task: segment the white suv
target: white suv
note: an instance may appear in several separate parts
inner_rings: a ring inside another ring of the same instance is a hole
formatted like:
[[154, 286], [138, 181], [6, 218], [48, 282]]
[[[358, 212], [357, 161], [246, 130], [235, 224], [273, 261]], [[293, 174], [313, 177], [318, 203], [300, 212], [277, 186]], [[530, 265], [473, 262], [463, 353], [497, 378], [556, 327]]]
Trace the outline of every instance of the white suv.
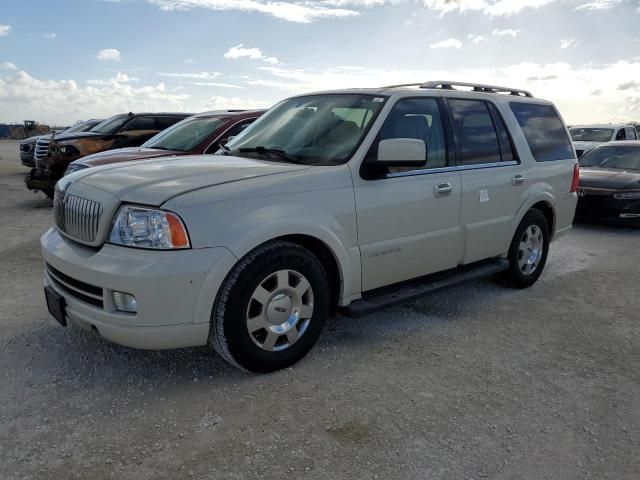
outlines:
[[107, 340], [138, 348], [157, 349], [210, 345], [226, 360], [248, 371], [267, 372], [289, 366], [304, 356], [318, 339], [326, 317], [340, 310], [357, 316], [459, 282], [492, 274], [518, 289], [534, 284], [544, 269], [550, 241], [571, 230], [577, 198], [578, 167], [567, 129], [553, 105], [522, 90], [447, 82], [325, 92], [294, 97], [280, 102], [224, 148], [220, 155], [156, 159], [89, 169], [64, 177], [57, 185], [54, 208], [56, 226], [42, 236], [46, 299], [51, 314], [59, 321], [96, 331]]
[[584, 125], [570, 126], [569, 130], [578, 158], [595, 147], [603, 143], [616, 141], [633, 140], [637, 140], [637, 133], [634, 125], [622, 124], [594, 124], [592, 125]]

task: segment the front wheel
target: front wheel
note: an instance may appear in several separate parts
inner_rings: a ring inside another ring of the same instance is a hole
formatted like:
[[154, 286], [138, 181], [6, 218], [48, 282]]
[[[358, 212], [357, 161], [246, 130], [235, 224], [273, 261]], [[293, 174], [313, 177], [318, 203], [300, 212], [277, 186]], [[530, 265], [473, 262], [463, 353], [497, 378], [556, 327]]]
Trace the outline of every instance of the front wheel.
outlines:
[[549, 226], [545, 216], [538, 209], [532, 209], [526, 214], [515, 232], [508, 254], [509, 269], [498, 275], [498, 279], [503, 283], [516, 288], [527, 288], [534, 284], [540, 276], [546, 264], [550, 240]]
[[289, 242], [275, 241], [257, 248], [242, 258], [229, 274], [222, 286], [212, 312], [209, 342], [226, 361], [242, 369], [259, 373], [265, 373], [288, 367], [305, 356], [318, 339], [328, 312], [329, 300], [329, 286], [326, 273], [321, 263], [312, 253], [300, 246]]

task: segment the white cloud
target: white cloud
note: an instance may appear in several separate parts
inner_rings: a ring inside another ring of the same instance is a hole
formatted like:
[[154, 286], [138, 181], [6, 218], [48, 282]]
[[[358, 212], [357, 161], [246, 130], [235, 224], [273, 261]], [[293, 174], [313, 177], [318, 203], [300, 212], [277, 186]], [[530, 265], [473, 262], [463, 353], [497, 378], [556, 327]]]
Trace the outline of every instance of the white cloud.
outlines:
[[232, 10], [250, 12], [258, 12], [289, 21], [303, 23], [309, 23], [317, 19], [328, 18], [340, 18], [358, 16], [359, 12], [349, 9], [331, 7], [329, 3], [319, 0], [301, 1], [245, 0], [147, 0], [148, 2], [157, 6], [163, 10], [182, 10], [203, 9], [228, 11]]
[[112, 48], [107, 49], [101, 49], [96, 55], [97, 60], [117, 61], [121, 61], [121, 54], [119, 50]]
[[455, 11], [463, 12], [472, 11], [479, 11], [485, 14], [493, 16], [502, 16], [515, 14], [526, 8], [539, 8], [558, 0], [423, 0], [424, 5], [428, 8], [437, 10], [444, 13]]
[[591, 1], [585, 2], [580, 2], [581, 4], [576, 7], [576, 10], [593, 10], [597, 11], [606, 10], [610, 9], [622, 3], [622, 0], [595, 0]]
[[492, 32], [492, 36], [507, 36], [516, 37], [521, 31], [521, 29], [516, 30], [512, 29], [504, 29], [502, 30], [498, 29], [494, 29]]
[[244, 89], [245, 87], [238, 85], [226, 83], [214, 82], [185, 82], [189, 85], [199, 86], [214, 87], [226, 88], [237, 89]]
[[247, 98], [216, 96], [211, 96], [206, 104], [206, 108], [212, 110], [235, 109], [259, 109], [271, 107], [271, 102], [263, 100], [259, 100]]
[[579, 43], [576, 39], [572, 38], [567, 38], [569, 39], [562, 39], [561, 42], [560, 48], [563, 49], [571, 48], [572, 47], [576, 47]]
[[462, 46], [462, 42], [455, 38], [450, 38], [431, 44], [429, 48], [436, 49], [440, 49], [451, 48], [460, 49]]
[[472, 43], [477, 45], [486, 40], [486, 39], [487, 38], [482, 35], [469, 34], [467, 38], [470, 40], [471, 40]]
[[187, 111], [185, 103], [191, 96], [186, 93], [177, 94], [168, 91], [163, 83], [135, 88], [131, 84], [112, 80], [80, 87], [74, 80], [41, 80], [33, 77], [24, 71], [17, 71], [13, 75], [0, 78], [0, 121], [12, 121], [23, 118], [34, 118], [39, 121], [60, 124], [67, 124], [81, 118], [106, 117], [116, 113], [132, 111]]
[[17, 68], [18, 67], [14, 64], [10, 62], [5, 62], [1, 64], [0, 63], [0, 68], [5, 69], [12, 70], [16, 70]]
[[47, 39], [54, 39], [58, 36], [57, 35], [56, 33], [46, 33], [42, 35], [42, 36]]
[[[374, 87], [403, 83], [408, 80], [427, 81], [431, 79], [445, 78], [463, 81], [502, 85], [532, 90], [534, 95], [550, 99], [556, 103], [568, 122], [579, 123], [626, 121], [635, 118], [640, 110], [640, 92], [633, 80], [640, 77], [640, 60], [632, 62], [620, 61], [609, 64], [574, 67], [566, 63], [539, 64], [527, 62], [491, 68], [462, 68], [447, 70], [376, 69], [335, 67], [320, 69], [299, 69], [263, 66], [258, 69], [271, 77], [249, 80], [250, 85], [278, 88], [285, 94], [294, 94], [322, 90], [355, 87]], [[598, 96], [593, 92], [602, 92]]]
[[182, 78], [189, 79], [198, 79], [202, 80], [209, 79], [213, 79], [218, 77], [222, 74], [218, 72], [196, 72], [176, 73], [158, 72], [158, 75], [166, 77]]
[[256, 60], [261, 60], [266, 63], [273, 65], [277, 65], [280, 63], [276, 57], [272, 56], [266, 56], [260, 48], [252, 47], [254, 48], [245, 48], [242, 43], [232, 47], [224, 54], [224, 58], [236, 60], [242, 58], [246, 58]]
[[0, 37], [7, 36], [9, 33], [12, 27], [10, 25], [6, 25], [0, 24]]

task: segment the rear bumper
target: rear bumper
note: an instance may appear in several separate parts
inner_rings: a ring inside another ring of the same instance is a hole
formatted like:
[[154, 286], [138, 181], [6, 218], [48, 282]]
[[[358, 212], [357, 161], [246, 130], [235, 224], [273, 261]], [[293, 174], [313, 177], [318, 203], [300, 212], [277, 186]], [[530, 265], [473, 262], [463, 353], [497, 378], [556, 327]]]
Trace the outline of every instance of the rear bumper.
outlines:
[[[236, 258], [224, 247], [178, 251], [155, 251], [134, 249], [106, 244], [98, 250], [81, 246], [61, 236], [55, 229], [51, 229], [41, 238], [42, 252], [46, 264], [44, 282], [65, 298], [68, 323], [89, 330], [95, 330], [106, 339], [129, 347], [145, 349], [169, 349], [203, 345], [207, 342], [211, 309], [221, 282]], [[120, 312], [116, 309], [113, 299], [114, 290], [135, 295], [137, 303], [137, 313]]]

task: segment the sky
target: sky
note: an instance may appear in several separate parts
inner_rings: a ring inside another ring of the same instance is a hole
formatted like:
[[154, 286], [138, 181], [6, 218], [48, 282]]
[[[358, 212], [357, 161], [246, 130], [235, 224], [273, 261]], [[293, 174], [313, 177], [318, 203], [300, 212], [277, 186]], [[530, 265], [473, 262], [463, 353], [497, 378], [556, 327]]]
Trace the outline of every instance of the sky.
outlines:
[[198, 112], [217, 109], [268, 107], [290, 95], [335, 88], [368, 87], [433, 80], [459, 80], [528, 89], [536, 96], [554, 101], [568, 123], [640, 121], [640, 0], [142, 0], [0, 0], [0, 122], [21, 122], [26, 119], [62, 126], [81, 119], [100, 118], [128, 111], [173, 111]]

